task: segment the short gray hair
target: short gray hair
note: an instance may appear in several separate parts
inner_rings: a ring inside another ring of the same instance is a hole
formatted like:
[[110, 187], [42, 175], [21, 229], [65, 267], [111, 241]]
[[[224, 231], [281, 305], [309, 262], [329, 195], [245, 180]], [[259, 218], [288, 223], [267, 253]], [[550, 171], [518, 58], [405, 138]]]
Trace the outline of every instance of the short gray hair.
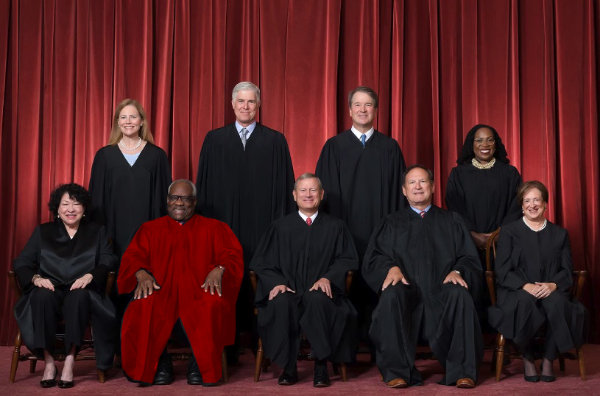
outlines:
[[174, 181], [169, 185], [168, 190], [168, 194], [169, 194], [172, 187], [174, 185], [177, 183], [182, 182], [188, 183], [191, 187], [192, 188], [193, 196], [196, 197], [197, 195], [197, 190], [195, 184], [189, 180], [185, 179], [179, 179]]
[[301, 181], [302, 180], [314, 178], [317, 179], [320, 191], [321, 190], [323, 189], [321, 181], [315, 174], [309, 173], [304, 173], [297, 178], [294, 185], [294, 190], [296, 189], [297, 183]]
[[232, 94], [232, 101], [235, 101], [237, 96], [238, 92], [243, 91], [250, 90], [254, 92], [256, 97], [257, 103], [259, 106], [261, 102], [260, 95], [260, 90], [256, 85], [251, 82], [244, 81], [237, 84], [236, 85], [233, 89]]
[[363, 86], [359, 86], [349, 92], [348, 97], [348, 105], [350, 109], [352, 106], [352, 100], [354, 95], [359, 92], [364, 93], [370, 96], [373, 101], [373, 106], [376, 110], [378, 108], [379, 100], [377, 93], [371, 88], [369, 87]]

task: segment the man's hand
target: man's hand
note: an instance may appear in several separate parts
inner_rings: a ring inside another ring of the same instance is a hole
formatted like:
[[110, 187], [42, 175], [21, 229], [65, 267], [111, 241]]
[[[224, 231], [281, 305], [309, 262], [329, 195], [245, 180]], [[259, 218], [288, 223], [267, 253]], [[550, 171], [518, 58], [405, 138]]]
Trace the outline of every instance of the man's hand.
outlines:
[[325, 278], [321, 278], [316, 282], [315, 283], [309, 291], [318, 290], [322, 290], [327, 296], [331, 298], [333, 297], [330, 282], [329, 280]]
[[468, 286], [464, 279], [455, 271], [451, 271], [447, 276], [443, 282], [443, 284], [445, 284], [451, 282], [454, 284], [458, 284], [468, 289]]
[[553, 292], [557, 289], [557, 285], [554, 283], [548, 283], [536, 282], [535, 286], [539, 286], [536, 294], [534, 295], [539, 299], [547, 298], [552, 292]]
[[138, 283], [134, 293], [134, 300], [137, 299], [146, 298], [153, 293], [154, 290], [158, 290], [161, 288], [156, 282], [154, 278], [147, 272], [143, 270], [141, 270], [136, 273], [136, 277], [138, 281]]
[[487, 240], [491, 235], [491, 233], [479, 233], [472, 231], [471, 230], [471, 235], [473, 240], [475, 244], [478, 249], [483, 250], [485, 249]]
[[390, 268], [382, 286], [382, 291], [384, 291], [387, 287], [391, 285], [394, 286], [400, 282], [401, 280], [401, 282], [406, 285], [410, 285], [409, 284], [398, 266], [393, 266], [395, 267]]
[[211, 296], [212, 294], [213, 296], [216, 289], [219, 297], [223, 296], [222, 295], [222, 278], [224, 270], [219, 267], [215, 267], [207, 276], [204, 282], [201, 286], [206, 293], [210, 289]]
[[533, 296], [537, 298], [538, 298], [537, 295], [539, 293], [540, 287], [539, 285], [530, 283], [527, 283], [521, 288], [526, 291]]
[[80, 278], [75, 281], [71, 287], [70, 290], [79, 289], [83, 289], [92, 281], [93, 277], [94, 276], [88, 273], [84, 275]]
[[38, 287], [42, 288], [46, 288], [52, 291], [55, 291], [54, 286], [50, 280], [45, 278], [44, 278], [39, 277], [34, 280], [33, 284]]
[[284, 285], [278, 285], [273, 288], [269, 295], [269, 301], [272, 300], [278, 295], [276, 294], [288, 292], [295, 293], [295, 291]]

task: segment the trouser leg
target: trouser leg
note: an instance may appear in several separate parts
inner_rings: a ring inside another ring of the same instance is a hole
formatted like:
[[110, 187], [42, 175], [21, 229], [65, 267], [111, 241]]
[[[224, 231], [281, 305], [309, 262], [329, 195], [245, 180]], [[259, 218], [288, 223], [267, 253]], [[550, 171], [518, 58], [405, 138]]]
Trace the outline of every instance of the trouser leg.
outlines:
[[34, 341], [33, 346], [37, 349], [45, 349], [51, 353], [54, 351], [57, 322], [60, 316], [62, 299], [62, 294], [59, 290], [54, 291], [44, 288], [37, 288], [31, 291], [32, 295], [30, 301], [31, 305], [34, 331]]
[[81, 347], [90, 315], [90, 300], [89, 291], [84, 289], [76, 289], [74, 290], [66, 291], [63, 306], [63, 316], [65, 324], [65, 346], [68, 352], [74, 344], [77, 348]]

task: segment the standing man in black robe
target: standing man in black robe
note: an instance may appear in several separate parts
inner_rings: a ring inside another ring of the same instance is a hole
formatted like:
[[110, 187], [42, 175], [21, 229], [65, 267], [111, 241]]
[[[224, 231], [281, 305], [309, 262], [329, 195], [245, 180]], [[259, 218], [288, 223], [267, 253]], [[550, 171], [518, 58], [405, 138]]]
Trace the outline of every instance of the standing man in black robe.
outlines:
[[358, 269], [359, 261], [350, 233], [342, 221], [319, 211], [319, 206], [324, 193], [320, 180], [313, 174], [305, 173], [298, 178], [292, 194], [300, 210], [274, 222], [264, 236], [250, 266], [258, 275], [258, 286], [256, 296], [256, 304], [258, 308], [258, 329], [267, 356], [284, 370], [277, 382], [281, 385], [293, 385], [298, 380], [296, 363], [302, 332], [306, 334], [316, 358], [313, 385], [317, 387], [325, 387], [330, 385], [326, 361], [339, 362], [351, 362], [354, 358], [356, 331], [355, 325], [356, 311], [345, 295], [345, 281], [347, 272]]
[[[261, 237], [272, 222], [292, 212], [295, 207], [291, 193], [294, 183], [294, 177], [291, 158], [285, 137], [281, 133], [255, 122], [256, 114], [260, 106], [260, 89], [251, 82], [240, 82], [234, 87], [232, 95], [232, 106], [237, 121], [221, 128], [208, 132], [201, 150], [197, 178], [197, 209], [201, 215], [222, 221], [229, 225], [243, 247], [245, 272], [236, 307], [237, 335], [242, 331], [251, 331], [253, 316], [253, 294], [247, 274], [247, 270]], [[233, 349], [228, 349], [228, 362], [233, 363], [237, 362], [238, 341]]]
[[[316, 169], [316, 174], [321, 180], [326, 191], [322, 207], [323, 211], [344, 221], [348, 227], [355, 243], [360, 260], [363, 259], [370, 236], [381, 219], [398, 210], [406, 203], [401, 192], [401, 176], [406, 166], [402, 152], [396, 140], [375, 130], [373, 125], [378, 106], [378, 95], [372, 88], [360, 86], [350, 92], [348, 96], [349, 115], [352, 119], [352, 128], [328, 140], [323, 147]], [[356, 284], [352, 288], [351, 299], [359, 312], [359, 322], [361, 339], [366, 340], [373, 309], [377, 302], [377, 298], [359, 276]]]
[[362, 273], [366, 281], [375, 292], [381, 291], [380, 302], [374, 312], [370, 335], [377, 351], [377, 364], [389, 388], [403, 387], [422, 383], [421, 376], [415, 366], [416, 345], [419, 340], [426, 340], [446, 372], [439, 384], [454, 385], [460, 388], [473, 388], [477, 379], [477, 370], [483, 356], [483, 344], [479, 322], [473, 300], [480, 292], [481, 268], [475, 246], [468, 231], [459, 215], [432, 205], [432, 195], [434, 191], [433, 176], [431, 171], [419, 165], [413, 165], [403, 174], [403, 192], [410, 206], [387, 217], [376, 229], [370, 241], [363, 264]]

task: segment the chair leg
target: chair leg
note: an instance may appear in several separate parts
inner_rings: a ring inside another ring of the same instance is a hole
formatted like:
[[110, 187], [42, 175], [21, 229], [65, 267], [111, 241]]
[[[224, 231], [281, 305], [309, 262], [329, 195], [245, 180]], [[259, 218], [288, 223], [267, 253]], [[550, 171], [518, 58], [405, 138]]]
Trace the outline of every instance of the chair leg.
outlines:
[[585, 369], [584, 358], [583, 347], [581, 347], [576, 349], [577, 359], [579, 364], [580, 376], [582, 380], [586, 380], [586, 373]]
[[504, 351], [505, 340], [502, 334], [499, 333], [497, 337], [496, 348], [496, 375], [495, 377], [497, 383], [500, 379], [503, 365]]
[[347, 382], [348, 381], [347, 376], [346, 364], [343, 361], [340, 365], [342, 376], [342, 380], [343, 382]]
[[222, 353], [222, 378], [224, 383], [227, 383], [228, 381], [228, 369], [226, 353], [225, 348]]
[[97, 371], [99, 383], [105, 383], [105, 375], [106, 371], [105, 370], [97, 369]]
[[17, 330], [17, 334], [15, 340], [15, 347], [14, 347], [10, 371], [9, 380], [10, 383], [14, 383], [19, 362], [20, 352], [21, 344], [22, 346], [21, 334], [20, 330]]
[[262, 345], [262, 341], [259, 337], [258, 343], [258, 347], [256, 357], [255, 365], [254, 382], [258, 382], [260, 378], [260, 374], [263, 363], [264, 357], [264, 351]]
[[30, 373], [35, 373], [36, 367], [37, 359], [31, 359], [30, 362]]

